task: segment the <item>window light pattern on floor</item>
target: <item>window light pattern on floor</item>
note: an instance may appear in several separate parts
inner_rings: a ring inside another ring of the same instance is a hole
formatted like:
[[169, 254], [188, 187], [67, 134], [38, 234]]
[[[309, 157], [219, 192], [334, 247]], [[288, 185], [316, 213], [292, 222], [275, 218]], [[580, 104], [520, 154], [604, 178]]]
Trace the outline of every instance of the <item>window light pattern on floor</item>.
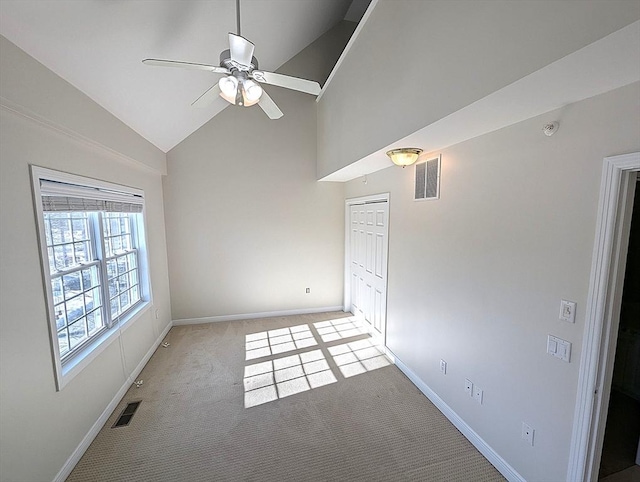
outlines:
[[381, 350], [368, 339], [364, 339], [327, 348], [331, 354], [333, 359], [345, 378], [347, 378], [379, 368], [390, 365], [389, 361]]
[[[368, 335], [365, 324], [358, 319], [351, 317], [314, 323], [313, 330], [307, 325], [303, 325], [246, 335], [246, 361], [269, 356], [271, 359], [245, 366], [244, 377], [244, 390], [245, 408], [249, 408], [292, 395], [337, 382], [341, 378], [347, 378], [390, 365], [382, 349], [375, 345], [370, 337], [362, 339], [362, 335]], [[284, 356], [274, 357], [274, 355], [293, 350], [307, 350], [318, 345], [318, 349]], [[360, 336], [355, 341], [338, 344], [332, 342], [354, 336]], [[326, 346], [327, 340], [332, 346]]]
[[368, 333], [364, 320], [354, 317], [350, 317], [348, 318], [344, 318], [314, 323], [314, 326], [320, 335], [324, 343]]
[[314, 350], [309, 352], [289, 356], [251, 365], [245, 367], [244, 383], [245, 395], [245, 409], [315, 388], [337, 382], [321, 350]]
[[317, 343], [307, 324], [246, 335], [246, 360], [251, 360], [266, 356], [273, 355], [308, 347], [316, 346]]

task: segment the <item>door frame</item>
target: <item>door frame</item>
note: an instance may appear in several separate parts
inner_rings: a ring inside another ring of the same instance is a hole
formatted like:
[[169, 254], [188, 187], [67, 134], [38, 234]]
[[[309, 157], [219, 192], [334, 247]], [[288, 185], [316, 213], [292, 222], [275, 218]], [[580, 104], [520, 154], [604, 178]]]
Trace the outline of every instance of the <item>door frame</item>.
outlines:
[[567, 478], [569, 482], [589, 482], [597, 479], [601, 456], [605, 424], [611, 386], [623, 283], [636, 175], [640, 168], [640, 151], [628, 154], [607, 157], [603, 161], [596, 230], [588, 295], [572, 437]]
[[388, 267], [389, 263], [388, 259], [389, 245], [390, 202], [390, 195], [387, 191], [386, 193], [375, 194], [356, 198], [350, 198], [345, 200], [345, 245], [344, 284], [343, 311], [347, 312], [351, 312], [351, 281], [350, 270], [351, 260], [350, 239], [351, 235], [350, 222], [350, 206], [357, 204], [363, 204], [379, 202], [387, 202], [388, 211], [387, 228], [387, 278], [385, 281], [385, 328], [384, 339], [386, 340], [386, 305], [388, 289]]

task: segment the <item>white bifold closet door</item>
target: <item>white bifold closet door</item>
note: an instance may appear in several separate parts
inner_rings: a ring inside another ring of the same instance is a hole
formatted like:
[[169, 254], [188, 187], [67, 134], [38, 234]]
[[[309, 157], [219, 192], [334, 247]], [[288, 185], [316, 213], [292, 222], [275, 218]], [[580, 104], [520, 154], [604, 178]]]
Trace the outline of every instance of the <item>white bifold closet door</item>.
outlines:
[[384, 343], [386, 320], [386, 300], [388, 237], [388, 201], [350, 205], [350, 271], [351, 309], [354, 314], [362, 317], [369, 323], [372, 335], [376, 337], [380, 337]]

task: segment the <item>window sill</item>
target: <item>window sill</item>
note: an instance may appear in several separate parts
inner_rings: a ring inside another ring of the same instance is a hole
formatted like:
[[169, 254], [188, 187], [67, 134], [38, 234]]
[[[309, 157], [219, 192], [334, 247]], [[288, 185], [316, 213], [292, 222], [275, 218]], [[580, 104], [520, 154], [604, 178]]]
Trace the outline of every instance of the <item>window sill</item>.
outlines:
[[130, 313], [120, 321], [90, 343], [76, 355], [63, 365], [57, 375], [58, 387], [58, 391], [62, 390], [67, 384], [118, 338], [121, 334], [145, 313], [151, 308], [151, 301], [143, 301], [139, 307]]

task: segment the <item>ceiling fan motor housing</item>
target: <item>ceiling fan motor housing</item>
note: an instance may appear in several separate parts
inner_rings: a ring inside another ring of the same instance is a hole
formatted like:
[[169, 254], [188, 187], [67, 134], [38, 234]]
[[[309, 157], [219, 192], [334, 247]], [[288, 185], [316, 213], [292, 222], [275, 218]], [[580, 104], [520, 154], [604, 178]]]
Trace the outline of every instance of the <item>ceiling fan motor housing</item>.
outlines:
[[220, 66], [228, 69], [232, 71], [235, 69], [249, 72], [253, 70], [258, 69], [258, 61], [255, 56], [252, 56], [251, 63], [249, 66], [239, 64], [231, 60], [230, 48], [221, 52], [220, 57]]

